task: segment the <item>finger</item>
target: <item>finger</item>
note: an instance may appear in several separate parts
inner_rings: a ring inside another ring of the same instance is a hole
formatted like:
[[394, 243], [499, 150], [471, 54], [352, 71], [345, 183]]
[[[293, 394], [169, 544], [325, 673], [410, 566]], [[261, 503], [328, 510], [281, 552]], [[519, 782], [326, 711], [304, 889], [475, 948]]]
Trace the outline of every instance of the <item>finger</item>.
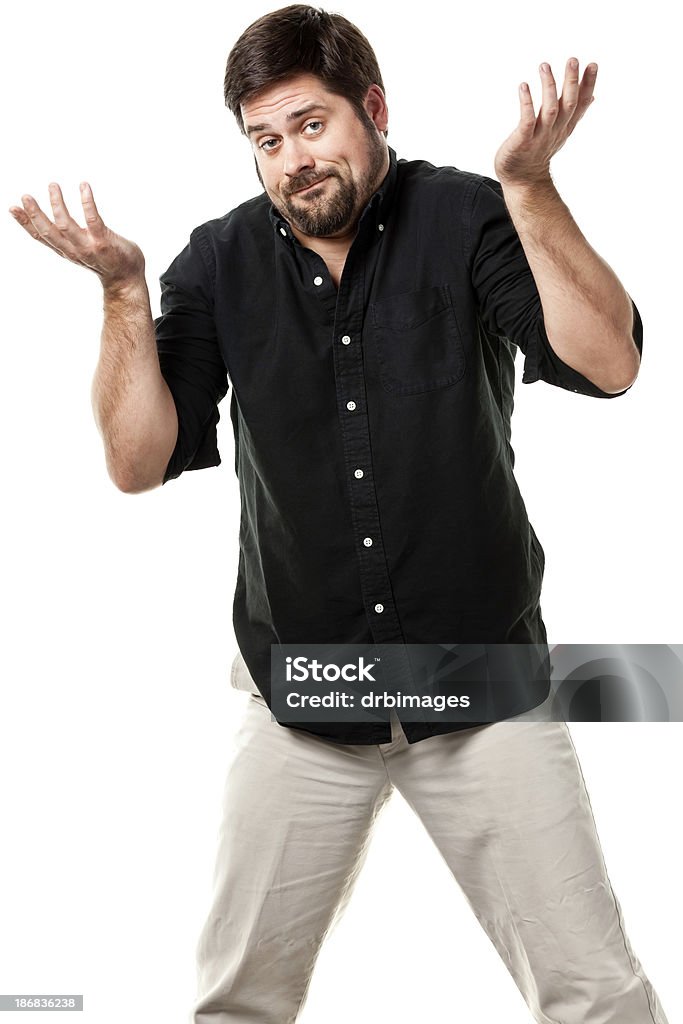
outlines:
[[105, 226], [100, 215], [95, 203], [91, 187], [88, 182], [82, 182], [80, 186], [81, 194], [81, 200], [87, 225], [92, 234], [96, 236], [101, 234], [105, 231]]
[[582, 81], [580, 93], [580, 99], [583, 100], [584, 94], [586, 99], [585, 108], [591, 103], [594, 95], [594, 89], [597, 77], [598, 67], [597, 63], [590, 63], [586, 69]]
[[62, 233], [44, 213], [35, 199], [29, 195], [24, 195], [22, 199], [24, 209], [40, 237], [48, 243], [56, 251], [67, 258], [76, 258], [73, 241], [69, 239], [67, 235]]
[[579, 90], [577, 104], [569, 124], [571, 130], [580, 119], [594, 100], [594, 88], [597, 76], [597, 72], [598, 68], [597, 64], [593, 63], [587, 66], [584, 72]]
[[520, 119], [519, 129], [523, 136], [533, 135], [536, 119], [533, 101], [528, 83], [524, 82], [519, 85]]
[[31, 237], [45, 245], [49, 248], [59, 252], [60, 255], [64, 255], [61, 251], [56, 249], [46, 238], [42, 236], [35, 226], [24, 208], [13, 206], [10, 211], [17, 221]]
[[579, 91], [579, 61], [575, 58], [570, 58], [567, 62], [565, 73], [565, 77], [560, 102], [560, 110], [557, 118], [566, 124], [571, 120], [578, 105]]
[[48, 187], [49, 196], [54, 216], [54, 222], [57, 229], [64, 235], [76, 244], [82, 232], [81, 228], [71, 216], [66, 206], [60, 187], [57, 183], [53, 182]]
[[555, 81], [552, 71], [549, 64], [544, 62], [540, 66], [540, 71], [542, 83], [542, 103], [539, 115], [539, 122], [542, 127], [551, 127], [554, 123], [557, 117], [559, 110], [559, 106]]
[[51, 241], [55, 246], [61, 238], [56, 230], [54, 225], [42, 210], [36, 200], [31, 196], [27, 194], [21, 197], [24, 210], [34, 228], [40, 237]]
[[592, 96], [597, 76], [598, 66], [594, 61], [586, 67], [582, 82], [581, 91], [586, 91], [586, 95]]

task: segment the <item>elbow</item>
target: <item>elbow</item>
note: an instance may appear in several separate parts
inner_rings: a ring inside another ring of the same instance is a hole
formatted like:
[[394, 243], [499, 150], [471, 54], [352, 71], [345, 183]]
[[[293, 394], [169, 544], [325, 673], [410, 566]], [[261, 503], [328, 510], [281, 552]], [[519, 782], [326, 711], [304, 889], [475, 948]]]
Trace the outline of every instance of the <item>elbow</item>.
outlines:
[[107, 465], [108, 471], [111, 480], [119, 491], [126, 494], [139, 494], [156, 488], [163, 484], [163, 472], [160, 476], [158, 472], [153, 476], [142, 476], [139, 472], [135, 472], [129, 467]]
[[175, 440], [167, 437], [162, 443], [148, 438], [143, 446], [124, 446], [120, 445], [116, 448], [108, 447], [105, 457], [108, 475], [118, 490], [127, 494], [139, 494], [162, 486], [169, 466]]
[[619, 384], [614, 384], [608, 387], [606, 386], [601, 386], [600, 389], [607, 394], [614, 395], [622, 394], [632, 386], [636, 378], [634, 378]]
[[616, 394], [628, 390], [635, 382], [638, 376], [640, 367], [640, 355], [631, 341], [631, 343], [634, 353], [629, 360], [613, 370], [608, 379], [599, 385], [603, 391], [609, 394]]
[[151, 482], [143, 483], [136, 481], [131, 481], [125, 478], [120, 480], [114, 480], [115, 485], [120, 492], [127, 494], [139, 494], [153, 489], [161, 485], [161, 480]]
[[605, 353], [599, 361], [593, 359], [589, 365], [568, 364], [586, 377], [598, 388], [604, 393], [612, 395], [621, 393], [629, 389], [637, 378], [640, 367], [640, 353], [632, 337], [613, 342], [609, 354]]

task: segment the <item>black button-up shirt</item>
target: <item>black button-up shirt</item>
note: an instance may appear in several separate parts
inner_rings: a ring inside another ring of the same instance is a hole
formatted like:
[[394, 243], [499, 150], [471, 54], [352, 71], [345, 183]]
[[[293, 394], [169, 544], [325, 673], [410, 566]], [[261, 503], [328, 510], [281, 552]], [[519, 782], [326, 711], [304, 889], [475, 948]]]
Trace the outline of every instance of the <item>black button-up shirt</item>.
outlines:
[[[218, 405], [232, 384], [231, 409], [241, 504], [238, 573], [232, 621], [238, 644], [256, 684], [270, 706], [271, 644], [545, 644], [547, 639], [539, 602], [545, 559], [514, 476], [514, 453], [510, 443], [515, 353], [523, 350], [523, 383], [540, 380], [583, 395], [612, 398], [556, 356], [547, 339], [538, 291], [498, 182], [483, 175], [401, 158], [389, 146], [390, 170], [362, 213], [337, 289], [321, 256], [298, 241], [265, 192], [193, 230], [188, 244], [161, 277], [161, 315], [155, 322], [161, 370], [176, 402], [180, 433], [163, 480], [221, 463], [217, 442]], [[283, 723], [341, 743], [384, 743], [391, 739], [389, 720], [370, 723]], [[416, 721], [401, 721], [409, 742], [464, 727], [453, 722]], [[536, 707], [549, 692], [535, 685], [515, 703], [514, 714]], [[642, 322], [634, 304], [634, 341], [642, 352]]]

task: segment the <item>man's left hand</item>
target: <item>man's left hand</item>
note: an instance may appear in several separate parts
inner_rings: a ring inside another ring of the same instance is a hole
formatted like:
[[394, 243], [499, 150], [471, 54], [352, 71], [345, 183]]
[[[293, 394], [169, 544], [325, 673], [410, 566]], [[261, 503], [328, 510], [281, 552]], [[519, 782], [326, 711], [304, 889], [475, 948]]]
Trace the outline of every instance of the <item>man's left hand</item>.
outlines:
[[550, 179], [549, 163], [552, 157], [563, 145], [594, 99], [593, 93], [598, 69], [594, 62], [588, 65], [579, 84], [579, 64], [577, 58], [570, 58], [567, 63], [562, 94], [558, 100], [555, 80], [549, 64], [541, 64], [540, 73], [542, 84], [542, 104], [537, 118], [528, 83], [522, 83], [519, 90], [520, 106], [520, 120], [518, 125], [497, 151], [494, 163], [496, 176], [503, 186], [524, 186], [548, 183]]

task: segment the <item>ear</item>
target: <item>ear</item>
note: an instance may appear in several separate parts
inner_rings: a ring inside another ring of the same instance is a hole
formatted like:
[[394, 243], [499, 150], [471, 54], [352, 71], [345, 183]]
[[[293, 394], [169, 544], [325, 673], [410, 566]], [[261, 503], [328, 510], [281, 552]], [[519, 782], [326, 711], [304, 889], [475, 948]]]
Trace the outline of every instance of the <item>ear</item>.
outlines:
[[387, 130], [388, 126], [388, 109], [382, 89], [378, 85], [374, 84], [369, 87], [364, 102], [364, 106], [368, 115], [373, 121], [380, 132]]

